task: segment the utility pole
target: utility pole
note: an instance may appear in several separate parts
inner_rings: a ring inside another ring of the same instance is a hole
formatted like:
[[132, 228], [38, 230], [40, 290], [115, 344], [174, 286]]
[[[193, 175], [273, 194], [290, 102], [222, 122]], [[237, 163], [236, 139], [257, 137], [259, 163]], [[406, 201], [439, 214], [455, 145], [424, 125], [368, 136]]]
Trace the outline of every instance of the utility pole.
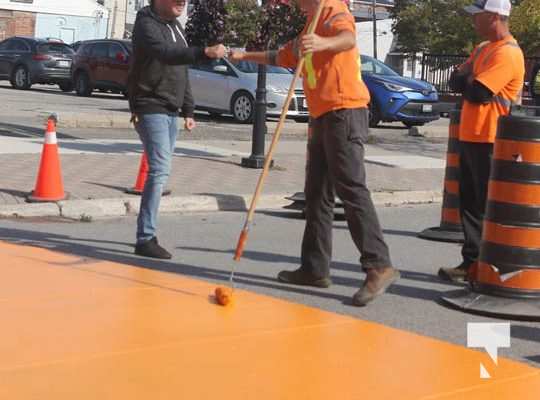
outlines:
[[[265, 64], [258, 64], [258, 70], [257, 83], [255, 104], [252, 133], [252, 152], [250, 156], [242, 159], [241, 164], [243, 167], [260, 169], [263, 168], [265, 159], [265, 137], [267, 132], [266, 117], [267, 108], [266, 101], [266, 73], [267, 69]], [[261, 7], [264, 6], [265, 0], [261, 1]]]
[[373, 56], [376, 60], [377, 58], [377, 24], [376, 5], [377, 5], [376, 0], [372, 0], [372, 9], [373, 29]]

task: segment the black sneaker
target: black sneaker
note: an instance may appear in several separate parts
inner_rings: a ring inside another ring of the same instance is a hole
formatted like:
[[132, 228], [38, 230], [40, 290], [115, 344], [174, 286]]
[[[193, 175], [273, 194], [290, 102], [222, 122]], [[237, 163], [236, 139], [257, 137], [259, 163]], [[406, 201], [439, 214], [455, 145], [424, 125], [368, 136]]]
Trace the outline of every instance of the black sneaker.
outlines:
[[332, 283], [330, 278], [317, 278], [299, 268], [299, 269], [292, 271], [283, 271], [279, 272], [277, 279], [281, 282], [297, 285], [310, 286], [324, 288], [328, 288]]
[[456, 283], [462, 283], [468, 281], [468, 272], [469, 266], [462, 264], [458, 266], [453, 268], [439, 268], [438, 275], [441, 280], [448, 281]]
[[135, 254], [146, 257], [162, 259], [171, 259], [172, 255], [169, 252], [159, 245], [156, 237], [144, 242], [136, 244], [135, 249]]

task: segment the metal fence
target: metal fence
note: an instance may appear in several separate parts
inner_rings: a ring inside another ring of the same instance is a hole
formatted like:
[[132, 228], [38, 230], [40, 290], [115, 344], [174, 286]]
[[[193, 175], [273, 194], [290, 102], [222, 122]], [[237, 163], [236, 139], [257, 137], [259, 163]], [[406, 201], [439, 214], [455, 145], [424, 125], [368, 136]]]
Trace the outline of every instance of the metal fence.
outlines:
[[[422, 58], [422, 80], [426, 81], [434, 85], [440, 94], [451, 94], [452, 92], [448, 85], [449, 78], [454, 68], [463, 63], [468, 57], [464, 55], [424, 54]], [[533, 66], [538, 62], [540, 62], [540, 57], [525, 57], [526, 64], [525, 87], [523, 93], [525, 97], [529, 97], [528, 86], [528, 82]]]

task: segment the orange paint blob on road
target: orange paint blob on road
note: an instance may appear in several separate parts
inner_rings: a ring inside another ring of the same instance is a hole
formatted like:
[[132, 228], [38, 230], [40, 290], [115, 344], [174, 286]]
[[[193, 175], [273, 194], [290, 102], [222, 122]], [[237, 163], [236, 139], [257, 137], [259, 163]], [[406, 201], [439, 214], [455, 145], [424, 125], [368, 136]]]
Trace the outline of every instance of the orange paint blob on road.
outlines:
[[[540, 392], [540, 369], [503, 358], [495, 366], [486, 353], [373, 323], [235, 289], [235, 307], [218, 307], [209, 297], [216, 285], [175, 274], [106, 261], [87, 259], [44, 249], [0, 243], [0, 399], [18, 400], [35, 399], [73, 400], [120, 399], [166, 399], [199, 400], [203, 399], [312, 400], [324, 399], [413, 400], [521, 400], [538, 399]], [[491, 379], [480, 379], [480, 363], [490, 371]]]

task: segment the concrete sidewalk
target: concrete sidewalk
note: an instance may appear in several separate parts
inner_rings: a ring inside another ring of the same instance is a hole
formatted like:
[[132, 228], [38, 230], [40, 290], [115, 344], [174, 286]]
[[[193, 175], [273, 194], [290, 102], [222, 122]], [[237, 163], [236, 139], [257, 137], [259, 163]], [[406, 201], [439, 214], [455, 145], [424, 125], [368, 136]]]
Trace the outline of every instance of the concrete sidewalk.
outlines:
[[[132, 187], [135, 183], [139, 167], [141, 146], [137, 141], [63, 140], [60, 144], [61, 160], [65, 189], [70, 195], [69, 200], [57, 203], [37, 204], [26, 204], [25, 197], [34, 187], [40, 159], [40, 143], [35, 139], [0, 138], [3, 149], [0, 153], [0, 162], [3, 168], [0, 184], [0, 217], [60, 216], [85, 220], [96, 218], [129, 215], [138, 212], [140, 197], [124, 193], [126, 189]], [[247, 207], [261, 171], [240, 167], [241, 157], [249, 154], [250, 143], [237, 141], [178, 141], [168, 186], [172, 191], [172, 195], [164, 198], [161, 206], [162, 212], [186, 212], [220, 210], [242, 210]], [[378, 204], [390, 204], [417, 203], [439, 201], [444, 172], [444, 160], [390, 151], [375, 146], [367, 145], [366, 158], [368, 184]], [[274, 208], [289, 204], [283, 197], [303, 190], [305, 167], [305, 141], [288, 141], [279, 143], [274, 165], [264, 186], [260, 207]]]

